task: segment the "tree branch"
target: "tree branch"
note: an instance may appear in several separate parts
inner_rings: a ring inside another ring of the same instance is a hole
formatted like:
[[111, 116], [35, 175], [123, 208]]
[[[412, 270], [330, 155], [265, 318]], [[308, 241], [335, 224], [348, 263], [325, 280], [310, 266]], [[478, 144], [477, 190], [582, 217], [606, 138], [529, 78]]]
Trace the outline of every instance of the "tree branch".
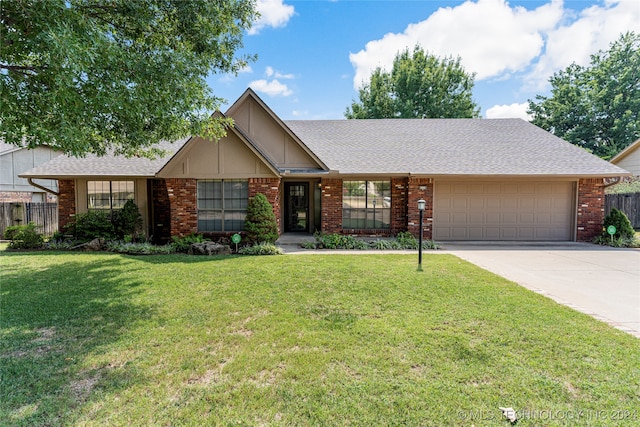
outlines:
[[12, 71], [20, 73], [26, 75], [33, 75], [37, 74], [38, 71], [43, 69], [43, 67], [25, 66], [24, 66], [5, 64], [0, 63], [0, 69], [5, 69], [9, 71]]

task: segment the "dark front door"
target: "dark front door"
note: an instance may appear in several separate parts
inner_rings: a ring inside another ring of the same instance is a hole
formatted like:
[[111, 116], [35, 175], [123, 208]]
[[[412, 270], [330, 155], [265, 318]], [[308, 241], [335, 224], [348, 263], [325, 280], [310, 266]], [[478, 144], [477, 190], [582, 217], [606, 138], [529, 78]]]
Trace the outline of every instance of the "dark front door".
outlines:
[[295, 183], [285, 183], [285, 232], [309, 232], [309, 183]]

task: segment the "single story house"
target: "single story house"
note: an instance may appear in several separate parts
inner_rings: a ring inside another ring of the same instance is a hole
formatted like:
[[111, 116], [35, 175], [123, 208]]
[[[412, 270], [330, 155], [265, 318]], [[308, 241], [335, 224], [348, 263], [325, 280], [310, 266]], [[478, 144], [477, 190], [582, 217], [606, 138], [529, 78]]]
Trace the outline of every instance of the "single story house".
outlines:
[[611, 159], [610, 162], [630, 172], [635, 176], [640, 176], [640, 138], [623, 150]]
[[160, 145], [171, 154], [161, 159], [86, 156], [82, 159], [62, 156], [22, 174], [25, 178], [58, 180], [60, 227], [72, 220], [74, 215], [93, 209], [116, 209], [132, 198], [143, 213], [146, 230], [157, 242], [192, 233], [219, 236], [242, 231], [248, 199], [259, 192], [265, 194], [273, 207], [281, 233], [341, 233], [353, 235], [394, 235], [405, 230], [419, 234], [418, 200], [425, 199], [424, 237], [439, 240], [587, 241], [601, 232], [604, 214], [604, 189], [608, 181], [629, 173], [521, 119], [414, 119], [283, 121], [249, 88], [223, 115], [234, 118], [235, 126], [218, 142], [192, 137]]

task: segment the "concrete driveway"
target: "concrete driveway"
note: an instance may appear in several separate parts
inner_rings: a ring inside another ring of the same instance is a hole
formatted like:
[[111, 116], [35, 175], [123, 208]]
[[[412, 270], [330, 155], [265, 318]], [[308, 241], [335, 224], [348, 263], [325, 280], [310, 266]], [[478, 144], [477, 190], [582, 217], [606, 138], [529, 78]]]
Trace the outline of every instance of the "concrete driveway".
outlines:
[[529, 289], [547, 296], [558, 302], [590, 315], [628, 333], [640, 338], [640, 249], [621, 249], [578, 243], [548, 244], [468, 243], [442, 243], [443, 250], [517, 283]]

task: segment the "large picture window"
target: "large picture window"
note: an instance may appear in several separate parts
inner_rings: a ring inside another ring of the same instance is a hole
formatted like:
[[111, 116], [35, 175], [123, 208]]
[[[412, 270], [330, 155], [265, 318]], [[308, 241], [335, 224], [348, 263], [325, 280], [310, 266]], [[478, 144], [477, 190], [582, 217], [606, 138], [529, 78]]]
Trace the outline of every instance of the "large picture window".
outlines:
[[343, 181], [343, 229], [386, 229], [390, 228], [391, 211], [391, 188], [390, 181]]
[[246, 214], [246, 210], [248, 202], [248, 181], [244, 180], [198, 180], [197, 187], [198, 232], [212, 232], [216, 231], [229, 232], [243, 231]]
[[135, 193], [134, 190], [134, 181], [87, 181], [87, 201], [89, 210], [113, 210], [122, 209], [128, 200], [134, 200]]

